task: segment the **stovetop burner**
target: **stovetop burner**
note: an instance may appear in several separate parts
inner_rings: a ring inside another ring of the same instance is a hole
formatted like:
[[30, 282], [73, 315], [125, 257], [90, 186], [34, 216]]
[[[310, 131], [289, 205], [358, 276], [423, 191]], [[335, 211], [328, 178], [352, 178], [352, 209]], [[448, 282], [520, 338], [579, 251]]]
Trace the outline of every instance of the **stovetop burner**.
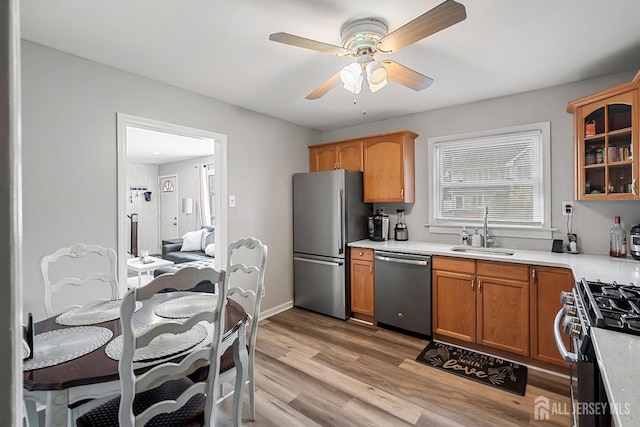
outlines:
[[583, 300], [587, 307], [585, 307], [591, 326], [640, 335], [640, 288], [632, 285], [622, 285], [615, 283], [592, 282], [582, 279], [577, 285]]

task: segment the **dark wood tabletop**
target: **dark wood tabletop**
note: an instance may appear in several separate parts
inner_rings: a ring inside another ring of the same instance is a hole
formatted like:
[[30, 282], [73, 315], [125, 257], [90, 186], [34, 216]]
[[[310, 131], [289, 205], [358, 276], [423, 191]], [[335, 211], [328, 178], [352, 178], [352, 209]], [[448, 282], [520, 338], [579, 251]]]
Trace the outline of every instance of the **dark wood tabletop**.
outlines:
[[[24, 372], [23, 381], [23, 387], [28, 391], [43, 390], [61, 390], [78, 386], [118, 380], [118, 361], [111, 359], [106, 355], [105, 348], [108, 343], [93, 352], [78, 358], [53, 366]], [[142, 326], [167, 320], [154, 314], [155, 307], [161, 303], [176, 297], [191, 294], [187, 292], [171, 292], [158, 294], [147, 301], [143, 301], [143, 307], [135, 314], [134, 322]], [[222, 339], [226, 339], [247, 321], [247, 314], [240, 304], [229, 299], [226, 306], [225, 325], [225, 335]], [[54, 317], [34, 324], [35, 334], [71, 327], [57, 324]], [[113, 332], [113, 339], [121, 334], [122, 329], [119, 319], [92, 325], [108, 328]]]

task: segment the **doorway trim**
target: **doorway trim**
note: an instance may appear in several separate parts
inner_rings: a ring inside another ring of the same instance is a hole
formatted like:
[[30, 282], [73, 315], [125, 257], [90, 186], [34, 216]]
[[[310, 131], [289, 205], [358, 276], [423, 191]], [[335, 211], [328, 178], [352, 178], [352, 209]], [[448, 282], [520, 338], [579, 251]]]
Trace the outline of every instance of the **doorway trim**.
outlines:
[[215, 184], [215, 194], [221, 196], [215, 198], [215, 210], [216, 214], [215, 223], [216, 230], [215, 261], [215, 267], [219, 270], [226, 268], [226, 252], [228, 235], [227, 204], [222, 202], [227, 200], [227, 136], [223, 134], [122, 113], [116, 113], [117, 131], [117, 229], [118, 277], [121, 297], [126, 291], [127, 276], [126, 259], [122, 254], [126, 254], [127, 236], [127, 217], [126, 212], [127, 194], [126, 179], [127, 127], [134, 127], [161, 132], [196, 138], [206, 138], [214, 140], [214, 149], [216, 177]]

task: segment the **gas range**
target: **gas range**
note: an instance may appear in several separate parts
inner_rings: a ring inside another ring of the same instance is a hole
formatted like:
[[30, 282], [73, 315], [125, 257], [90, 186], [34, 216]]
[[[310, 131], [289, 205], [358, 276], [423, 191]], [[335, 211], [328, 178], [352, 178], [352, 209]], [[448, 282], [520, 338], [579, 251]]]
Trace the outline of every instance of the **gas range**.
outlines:
[[[557, 314], [554, 323], [554, 335], [557, 347], [563, 359], [571, 366], [570, 377], [573, 421], [571, 426], [590, 427], [608, 427], [612, 424], [605, 387], [597, 363], [597, 358], [591, 340], [591, 328], [601, 328], [640, 336], [640, 287], [582, 279], [576, 283], [572, 291], [561, 293], [561, 302], [563, 306]], [[602, 410], [590, 412], [576, 412], [575, 408], [581, 408], [578, 404], [593, 405]], [[562, 330], [571, 337], [571, 352], [567, 349], [562, 337]]]
[[588, 320], [590, 327], [595, 327], [633, 334], [640, 335], [640, 288], [632, 285], [622, 285], [615, 282], [611, 283], [605, 283], [598, 281], [587, 281], [583, 279], [576, 283], [576, 290], [580, 295]]

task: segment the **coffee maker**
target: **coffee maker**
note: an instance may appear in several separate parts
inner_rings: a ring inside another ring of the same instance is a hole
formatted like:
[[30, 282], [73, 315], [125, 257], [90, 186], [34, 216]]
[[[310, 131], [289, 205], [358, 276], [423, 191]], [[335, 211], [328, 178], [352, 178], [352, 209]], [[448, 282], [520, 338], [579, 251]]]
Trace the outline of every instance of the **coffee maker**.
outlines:
[[388, 215], [384, 214], [382, 209], [377, 209], [374, 215], [369, 217], [369, 239], [375, 241], [383, 241], [388, 240], [389, 228], [389, 219]]
[[394, 229], [394, 236], [395, 240], [400, 241], [408, 241], [408, 230], [405, 221], [405, 214], [404, 209], [397, 209], [397, 222]]

